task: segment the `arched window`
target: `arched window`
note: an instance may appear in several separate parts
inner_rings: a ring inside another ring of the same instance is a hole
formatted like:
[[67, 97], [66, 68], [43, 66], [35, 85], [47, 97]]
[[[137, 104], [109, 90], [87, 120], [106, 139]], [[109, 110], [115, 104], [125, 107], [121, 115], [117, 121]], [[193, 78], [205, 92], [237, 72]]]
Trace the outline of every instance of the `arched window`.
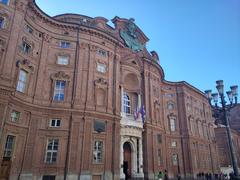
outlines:
[[130, 99], [129, 95], [125, 92], [123, 94], [123, 111], [128, 114], [131, 114], [131, 110]]

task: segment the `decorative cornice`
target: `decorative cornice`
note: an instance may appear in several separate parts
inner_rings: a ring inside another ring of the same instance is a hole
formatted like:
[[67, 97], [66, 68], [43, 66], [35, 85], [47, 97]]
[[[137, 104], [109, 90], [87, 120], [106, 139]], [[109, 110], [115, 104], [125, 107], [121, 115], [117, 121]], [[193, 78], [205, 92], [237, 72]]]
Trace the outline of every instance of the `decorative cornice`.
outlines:
[[70, 76], [66, 74], [64, 73], [66, 72], [60, 71], [56, 73], [51, 75], [51, 79], [53, 80], [57, 80], [70, 81]]

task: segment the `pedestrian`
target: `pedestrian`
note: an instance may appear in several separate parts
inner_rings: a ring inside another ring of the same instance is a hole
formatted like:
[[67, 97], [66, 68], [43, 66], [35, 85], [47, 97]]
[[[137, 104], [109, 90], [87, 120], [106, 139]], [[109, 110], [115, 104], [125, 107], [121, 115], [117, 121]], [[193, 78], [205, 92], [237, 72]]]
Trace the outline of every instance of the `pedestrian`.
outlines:
[[167, 170], [165, 170], [164, 175], [164, 180], [169, 180], [168, 174]]
[[181, 180], [181, 175], [178, 174], [177, 179], [177, 180]]
[[160, 170], [157, 177], [158, 177], [158, 180], [163, 180], [163, 174]]

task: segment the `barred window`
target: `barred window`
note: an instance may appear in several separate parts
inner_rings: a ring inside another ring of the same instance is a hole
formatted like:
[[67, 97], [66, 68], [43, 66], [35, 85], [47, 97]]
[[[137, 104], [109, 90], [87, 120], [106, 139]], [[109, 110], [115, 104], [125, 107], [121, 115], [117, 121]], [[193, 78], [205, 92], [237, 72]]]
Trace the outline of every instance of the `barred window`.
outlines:
[[103, 142], [101, 141], [95, 141], [94, 143], [93, 158], [94, 163], [102, 163], [103, 159]]
[[5, 146], [4, 155], [4, 157], [11, 158], [13, 151], [14, 144], [15, 136], [9, 135], [8, 134]]
[[12, 111], [11, 114], [11, 121], [13, 122], [17, 122], [18, 121], [20, 116], [20, 112], [14, 111]]
[[57, 155], [58, 151], [59, 141], [58, 139], [49, 139], [47, 145], [46, 155], [45, 160], [46, 163], [55, 163], [57, 160]]
[[24, 93], [26, 89], [27, 79], [27, 75], [28, 73], [26, 71], [22, 70], [20, 70], [19, 75], [17, 86], [17, 91]]
[[65, 86], [66, 82], [61, 80], [57, 80], [55, 83], [54, 94], [54, 100], [57, 101], [62, 101], [64, 100], [65, 92], [64, 94], [65, 88]]

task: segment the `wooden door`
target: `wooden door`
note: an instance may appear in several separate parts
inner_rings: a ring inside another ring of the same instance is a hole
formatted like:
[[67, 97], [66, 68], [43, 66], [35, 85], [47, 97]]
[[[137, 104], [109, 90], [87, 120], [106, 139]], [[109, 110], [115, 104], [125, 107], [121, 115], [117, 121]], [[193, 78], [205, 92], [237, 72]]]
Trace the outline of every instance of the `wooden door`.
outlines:
[[123, 169], [126, 179], [130, 179], [131, 177], [131, 171], [132, 171], [131, 167], [132, 169], [131, 164], [132, 164], [131, 159], [132, 159], [131, 154], [131, 146], [129, 142], [125, 142], [127, 143], [124, 143], [124, 148], [123, 146], [124, 152], [124, 158], [123, 167], [124, 165]]

